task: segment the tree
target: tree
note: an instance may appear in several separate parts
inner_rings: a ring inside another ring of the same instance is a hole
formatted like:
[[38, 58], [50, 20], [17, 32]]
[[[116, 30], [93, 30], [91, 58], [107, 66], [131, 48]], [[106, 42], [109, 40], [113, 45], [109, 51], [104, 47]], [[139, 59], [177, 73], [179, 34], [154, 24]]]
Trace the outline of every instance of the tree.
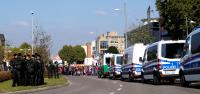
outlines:
[[140, 26], [138, 27], [135, 29], [134, 29], [127, 33], [128, 39], [127, 37], [128, 41], [128, 44], [131, 45], [135, 44], [136, 43], [142, 43], [146, 44], [154, 42], [154, 38], [153, 37], [150, 33], [148, 28], [150, 27], [146, 26], [141, 26], [143, 27]]
[[31, 45], [26, 42], [25, 42], [21, 44], [19, 48], [22, 49], [30, 49], [31, 47]]
[[20, 49], [22, 54], [24, 55], [29, 54], [31, 54], [31, 50], [29, 49], [31, 49], [31, 45], [25, 42], [21, 44], [19, 48]]
[[[186, 22], [186, 16], [188, 19], [188, 31], [191, 32], [194, 26], [196, 26], [200, 25], [200, 19], [199, 15], [200, 11], [199, 6], [200, 8], [200, 1], [198, 0], [156, 0], [156, 5], [158, 10], [161, 17], [160, 20], [160, 24], [162, 28], [163, 26], [165, 30], [167, 30], [172, 39], [184, 39], [184, 38], [186, 35], [186, 29], [187, 31]], [[191, 21], [195, 21], [195, 23], [191, 24], [189, 22]]]
[[75, 52], [75, 59], [77, 62], [81, 62], [84, 61], [84, 60], [86, 56], [86, 54], [83, 48], [79, 45], [75, 46], [73, 48]]
[[4, 58], [4, 47], [2, 46], [0, 46], [0, 60], [1, 62]]
[[72, 46], [64, 45], [63, 48], [58, 52], [60, 53], [58, 53], [61, 59], [70, 63], [73, 63], [75, 60], [74, 56], [75, 57], [74, 53], [75, 55], [75, 52]]
[[41, 55], [41, 59], [46, 63], [49, 62], [50, 56], [51, 39], [51, 36], [46, 33], [41, 27], [37, 27], [37, 29], [34, 33], [34, 53], [39, 53], [37, 54]]
[[118, 49], [114, 46], [110, 46], [106, 52], [106, 53], [119, 54], [119, 53]]
[[15, 48], [11, 48], [11, 54], [13, 55], [14, 54], [21, 53], [20, 48], [14, 47]]
[[64, 45], [63, 48], [58, 52], [60, 53], [58, 53], [61, 59], [70, 63], [71, 64], [74, 62], [83, 62], [86, 56], [86, 54], [83, 48], [79, 45], [73, 47], [73, 46], [68, 45]]

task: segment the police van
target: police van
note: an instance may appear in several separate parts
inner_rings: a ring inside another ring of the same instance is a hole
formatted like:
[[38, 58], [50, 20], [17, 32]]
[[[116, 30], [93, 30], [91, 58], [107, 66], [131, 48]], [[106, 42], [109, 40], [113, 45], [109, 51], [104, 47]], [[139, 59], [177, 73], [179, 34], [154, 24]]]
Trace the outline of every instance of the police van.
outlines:
[[134, 44], [134, 45], [130, 47], [125, 50], [124, 59], [124, 61], [122, 65], [121, 80], [129, 79], [128, 80], [130, 81], [142, 79], [141, 78], [142, 62], [139, 61], [139, 58], [142, 57], [143, 57], [145, 49], [146, 49], [146, 46], [142, 43], [138, 43]]
[[100, 58], [100, 62], [98, 64], [99, 69], [98, 72], [98, 77], [100, 78], [104, 78], [108, 76], [109, 76], [109, 70], [111, 62], [111, 57], [112, 59], [113, 55], [114, 54], [107, 53], [103, 54], [104, 55]]
[[184, 52], [183, 57], [181, 61], [180, 77], [180, 81], [182, 86], [190, 86], [188, 85], [192, 82], [195, 82], [200, 81], [200, 28], [198, 28], [193, 31], [193, 32], [189, 34], [186, 40], [186, 42], [184, 48]]
[[142, 61], [142, 59], [139, 60], [143, 62], [142, 78], [142, 82], [146, 82], [148, 80], [153, 80], [153, 84], [158, 85], [159, 83], [160, 85], [162, 81], [166, 81], [166, 80], [171, 82], [172, 83], [173, 83], [175, 79], [173, 78], [178, 78], [179, 74], [180, 65], [180, 61], [181, 53], [182, 53], [185, 41], [186, 40], [175, 40], [177, 41], [169, 40], [166, 41], [162, 40], [161, 41], [151, 44], [146, 48], [145, 53]]
[[123, 61], [123, 54], [113, 54], [113, 57], [111, 59], [111, 64], [109, 70], [109, 78], [111, 79], [115, 79], [120, 77], [121, 70], [121, 66]]

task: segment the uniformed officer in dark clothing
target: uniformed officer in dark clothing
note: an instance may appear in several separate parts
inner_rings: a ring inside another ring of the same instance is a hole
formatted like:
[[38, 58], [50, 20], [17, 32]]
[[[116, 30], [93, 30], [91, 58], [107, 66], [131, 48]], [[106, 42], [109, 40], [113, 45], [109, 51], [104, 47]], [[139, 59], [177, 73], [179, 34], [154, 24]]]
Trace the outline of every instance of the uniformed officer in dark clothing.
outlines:
[[37, 63], [38, 65], [36, 58], [35, 54], [34, 56], [33, 54], [30, 61], [29, 62], [29, 66], [28, 64], [29, 68], [30, 66], [29, 71], [31, 79], [30, 84], [34, 86], [37, 85], [37, 73], [38, 67]]
[[30, 85], [34, 85], [35, 77], [34, 79], [35, 75], [35, 71], [34, 73], [36, 64], [33, 62], [32, 63], [31, 56], [29, 55], [27, 55], [26, 58], [27, 72], [27, 77], [26, 75], [27, 79], [26, 81], [28, 82], [25, 84]]
[[37, 72], [37, 76], [36, 80], [38, 85], [40, 85], [44, 84], [44, 75], [43, 77], [44, 73], [44, 64], [42, 60], [41, 61], [41, 56], [38, 54], [34, 54], [36, 55], [37, 65], [38, 69]]
[[21, 63], [21, 68], [19, 69], [20, 71], [20, 78], [19, 82], [20, 80], [20, 85], [26, 85], [26, 74], [27, 70], [26, 72], [27, 68], [26, 70], [26, 64], [25, 60], [22, 55], [21, 53], [18, 53], [17, 57], [17, 61], [20, 65]]
[[53, 66], [52, 62], [51, 60], [47, 66], [48, 74], [48, 78], [52, 78], [53, 76], [53, 72], [54, 64]]
[[24, 85], [26, 86], [30, 84], [30, 80], [29, 82], [30, 79], [29, 78], [28, 69], [27, 56], [29, 56], [30, 59], [30, 55], [26, 55], [26, 56], [23, 57], [24, 61], [24, 70], [25, 68], [24, 73]]
[[21, 73], [20, 75], [21, 66], [21, 62], [18, 62], [17, 58], [17, 54], [15, 54], [14, 53], [13, 58], [10, 62], [11, 69], [12, 75], [12, 81], [13, 79], [12, 87], [15, 87], [16, 85], [19, 86], [20, 84], [20, 80], [21, 76], [20, 78]]
[[59, 62], [55, 61], [54, 66], [55, 66], [54, 71], [54, 76], [55, 78], [59, 78], [59, 70], [58, 63]]

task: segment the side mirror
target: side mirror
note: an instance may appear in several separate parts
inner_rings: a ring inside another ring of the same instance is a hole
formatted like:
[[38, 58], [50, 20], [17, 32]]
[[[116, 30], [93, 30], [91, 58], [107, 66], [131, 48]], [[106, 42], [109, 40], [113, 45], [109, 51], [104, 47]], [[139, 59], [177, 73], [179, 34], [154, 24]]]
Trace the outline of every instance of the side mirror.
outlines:
[[139, 57], [139, 61], [142, 62], [143, 62], [143, 61], [142, 57]]

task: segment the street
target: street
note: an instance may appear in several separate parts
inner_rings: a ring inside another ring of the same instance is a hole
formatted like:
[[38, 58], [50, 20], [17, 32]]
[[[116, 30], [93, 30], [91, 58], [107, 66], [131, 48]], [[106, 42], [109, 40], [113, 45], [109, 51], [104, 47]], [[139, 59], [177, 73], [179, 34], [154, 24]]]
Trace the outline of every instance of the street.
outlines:
[[65, 87], [49, 90], [32, 93], [33, 94], [128, 94], [132, 93], [133, 94], [200, 94], [200, 89], [199, 85], [194, 85], [189, 88], [186, 88], [182, 87], [178, 84], [171, 85], [167, 84], [155, 86], [149, 83], [150, 84], [145, 84], [138, 82], [123, 82], [119, 80], [113, 80], [98, 78], [95, 76], [68, 76], [69, 82], [70, 80], [70, 85]]

